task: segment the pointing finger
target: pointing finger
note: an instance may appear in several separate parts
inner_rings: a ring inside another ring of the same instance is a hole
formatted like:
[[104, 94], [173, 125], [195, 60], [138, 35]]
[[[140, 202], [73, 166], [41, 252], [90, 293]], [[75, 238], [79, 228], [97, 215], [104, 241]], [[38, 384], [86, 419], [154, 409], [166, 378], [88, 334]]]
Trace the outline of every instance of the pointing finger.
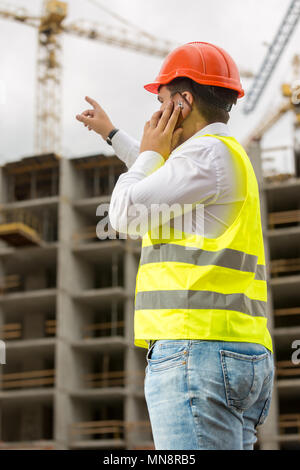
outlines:
[[87, 96], [86, 95], [85, 99], [88, 103], [92, 105], [95, 110], [98, 106], [99, 108], [99, 104], [96, 101], [91, 98]]

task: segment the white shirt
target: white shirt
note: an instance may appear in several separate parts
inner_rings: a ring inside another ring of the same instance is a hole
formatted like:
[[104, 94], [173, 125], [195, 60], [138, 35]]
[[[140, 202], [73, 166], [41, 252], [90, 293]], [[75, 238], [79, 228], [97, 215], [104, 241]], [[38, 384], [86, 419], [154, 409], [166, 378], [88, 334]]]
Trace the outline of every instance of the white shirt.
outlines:
[[[151, 205], [164, 203], [171, 205], [176, 203], [185, 204], [199, 203], [204, 205], [204, 236], [210, 238], [215, 238], [219, 236], [226, 230], [236, 217], [242, 205], [246, 195], [243, 176], [239, 167], [225, 144], [216, 138], [210, 137], [193, 139], [193, 137], [208, 134], [217, 134], [223, 136], [228, 136], [232, 135], [227, 125], [219, 122], [206, 126], [172, 152], [166, 161], [159, 153], [152, 151], [145, 151], [139, 154], [139, 142], [127, 135], [123, 130], [119, 130], [112, 139], [112, 145], [117, 156], [126, 164], [128, 171], [120, 175], [112, 193], [109, 209], [109, 217], [111, 225], [117, 231], [134, 235], [134, 230], [129, 231], [130, 209], [137, 204], [142, 204], [146, 209], [145, 218], [149, 217]], [[198, 224], [196, 219], [193, 223]]]

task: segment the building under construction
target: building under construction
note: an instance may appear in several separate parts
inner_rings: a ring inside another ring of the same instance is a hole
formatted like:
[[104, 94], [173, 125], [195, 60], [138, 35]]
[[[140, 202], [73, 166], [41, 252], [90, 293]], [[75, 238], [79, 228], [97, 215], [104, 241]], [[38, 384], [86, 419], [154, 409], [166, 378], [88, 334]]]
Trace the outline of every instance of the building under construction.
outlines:
[[57, 448], [61, 449], [102, 448], [147, 448], [153, 445], [143, 390], [146, 351], [133, 346], [133, 309], [135, 277], [139, 259], [139, 241], [119, 239], [98, 239], [95, 228], [100, 219], [95, 213], [99, 204], [109, 202], [109, 196], [119, 175], [125, 168], [116, 157], [93, 156], [71, 160], [58, 158], [54, 153], [6, 164], [1, 168], [0, 287], [1, 336], [6, 343], [6, 365], [1, 366], [1, 432], [0, 439], [2, 448]]
[[[134, 291], [140, 252], [140, 240], [124, 239], [120, 237], [101, 239], [95, 230], [98, 222], [97, 207], [102, 203], [109, 203], [111, 193], [118, 176], [127, 169], [117, 157], [98, 155], [73, 159], [60, 158], [53, 153], [25, 158], [1, 166], [0, 281], [0, 336], [6, 342], [6, 364], [1, 366], [0, 385], [1, 418], [0, 435], [0, 448], [82, 449], [154, 449], [151, 430], [143, 389], [146, 363], [146, 349], [134, 347], [133, 333]], [[261, 177], [259, 146], [253, 145], [250, 153], [261, 188], [262, 211], [269, 282], [269, 327], [274, 340], [276, 361], [276, 379], [272, 404], [268, 419], [260, 431], [256, 449], [300, 449], [300, 367], [292, 361], [292, 342], [300, 337], [300, 177], [290, 177], [284, 181], [268, 182]]]
[[[68, 3], [56, 0], [44, 0], [40, 17], [12, 5], [0, 6], [0, 17], [36, 28], [38, 42], [37, 75], [36, 155], [5, 164], [0, 169], [0, 337], [6, 344], [6, 364], [0, 366], [0, 449], [154, 449], [150, 423], [144, 393], [146, 350], [134, 346], [133, 332], [135, 283], [140, 254], [141, 240], [124, 239], [117, 234], [108, 238], [102, 237], [97, 225], [104, 215], [96, 211], [101, 203], [108, 204], [117, 177], [127, 169], [116, 156], [95, 155], [73, 159], [59, 157], [61, 136], [60, 117], [62, 57], [61, 36], [67, 34], [164, 58], [174, 45], [125, 22], [121, 28], [110, 25], [90, 23], [86, 26], [77, 21], [68, 23]], [[268, 325], [273, 338], [276, 367], [275, 385], [271, 407], [267, 421], [259, 430], [256, 449], [300, 449], [300, 209], [300, 104], [293, 101], [293, 81], [300, 77], [300, 56], [294, 60], [294, 75], [291, 83], [283, 83], [282, 94], [285, 100], [273, 113], [268, 113], [249, 137], [249, 154], [259, 182], [268, 280]], [[295, 173], [269, 178], [263, 177], [260, 138], [288, 111], [294, 112], [295, 118]], [[249, 91], [245, 111], [252, 112], [300, 18], [300, 0], [292, 0]]]

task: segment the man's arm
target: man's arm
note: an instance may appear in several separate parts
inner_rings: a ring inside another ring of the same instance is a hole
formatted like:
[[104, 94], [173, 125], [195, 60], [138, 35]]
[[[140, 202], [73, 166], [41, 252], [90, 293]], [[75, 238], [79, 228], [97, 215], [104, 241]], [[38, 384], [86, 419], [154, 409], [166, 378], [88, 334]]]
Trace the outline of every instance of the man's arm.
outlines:
[[[218, 195], [219, 188], [216, 169], [211, 152], [204, 143], [200, 144], [194, 140], [188, 142], [177, 150], [176, 154], [170, 157], [171, 149], [175, 147], [183, 128], [175, 128], [180, 112], [180, 108], [170, 101], [164, 109], [154, 113], [150, 121], [146, 122], [140, 148], [141, 153], [127, 173], [120, 175], [112, 194], [109, 210], [109, 217], [111, 225], [116, 231], [133, 235], [144, 235], [151, 227], [151, 230], [160, 225], [164, 225], [167, 221], [193, 209], [197, 203], [202, 203], [215, 200]], [[198, 152], [202, 144], [202, 152]]]
[[[214, 202], [217, 198], [219, 193], [219, 184], [215, 161], [215, 154], [204, 144], [199, 145], [199, 138], [184, 146], [179, 151], [165, 162], [164, 158], [157, 152], [149, 151], [142, 152], [128, 171], [120, 176], [114, 188], [111, 198], [109, 209], [109, 217], [111, 225], [116, 231], [133, 235], [144, 235], [148, 230], [192, 209], [196, 203], [206, 204]], [[174, 213], [167, 210], [161, 212], [162, 216], [160, 220], [156, 217], [160, 210], [160, 206], [165, 204], [169, 207], [176, 204]], [[136, 225], [137, 215], [140, 228]]]

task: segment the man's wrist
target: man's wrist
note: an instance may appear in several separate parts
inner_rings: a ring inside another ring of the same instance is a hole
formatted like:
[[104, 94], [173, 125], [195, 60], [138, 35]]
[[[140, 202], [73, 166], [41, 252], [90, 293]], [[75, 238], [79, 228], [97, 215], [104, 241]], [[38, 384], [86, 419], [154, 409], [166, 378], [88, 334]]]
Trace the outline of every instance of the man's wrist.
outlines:
[[102, 134], [101, 132], [101, 135], [104, 140], [106, 140], [108, 136], [113, 129], [115, 129], [115, 126], [112, 124], [110, 124], [103, 132]]
[[110, 145], [112, 145], [112, 140], [113, 136], [117, 133], [119, 129], [115, 128], [113, 128], [109, 133], [106, 139], [106, 142]]

